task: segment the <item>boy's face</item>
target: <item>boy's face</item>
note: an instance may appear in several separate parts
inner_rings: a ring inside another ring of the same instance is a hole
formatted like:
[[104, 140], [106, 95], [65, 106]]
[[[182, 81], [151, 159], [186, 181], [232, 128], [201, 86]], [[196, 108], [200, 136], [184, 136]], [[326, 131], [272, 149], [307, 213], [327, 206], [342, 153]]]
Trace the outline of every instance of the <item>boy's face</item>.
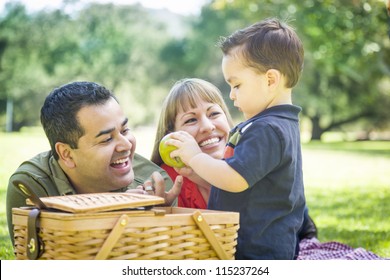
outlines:
[[225, 80], [231, 87], [229, 98], [234, 101], [234, 106], [243, 112], [245, 118], [249, 119], [268, 108], [272, 101], [272, 94], [269, 94], [268, 85], [268, 81], [265, 74], [261, 74], [254, 69], [244, 65], [241, 56], [233, 51], [232, 53], [224, 56], [222, 62], [222, 69]]
[[196, 103], [198, 107], [189, 109], [185, 111], [181, 107], [175, 119], [175, 131], [182, 130], [187, 132], [193, 136], [199, 145], [202, 151], [217, 159], [222, 159], [224, 150], [227, 141], [230, 128], [226, 115], [220, 106], [214, 103], [209, 103], [199, 99]]
[[70, 179], [79, 192], [106, 192], [119, 189], [128, 186], [134, 179], [134, 174], [132, 165], [136, 144], [134, 136], [130, 133], [125, 115], [117, 102], [113, 98], [103, 105], [89, 106], [82, 108], [77, 115], [79, 121], [86, 133], [79, 140], [77, 149], [72, 149], [71, 153], [74, 166], [71, 170], [70, 174]]

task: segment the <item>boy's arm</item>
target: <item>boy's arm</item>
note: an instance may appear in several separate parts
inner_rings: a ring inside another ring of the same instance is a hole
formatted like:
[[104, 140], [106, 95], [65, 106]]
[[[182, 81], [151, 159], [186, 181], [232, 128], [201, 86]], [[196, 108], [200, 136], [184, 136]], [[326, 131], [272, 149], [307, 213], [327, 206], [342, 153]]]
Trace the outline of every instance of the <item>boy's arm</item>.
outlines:
[[202, 178], [214, 186], [221, 189], [231, 192], [241, 192], [248, 188], [248, 184], [244, 178], [236, 171], [227, 164], [224, 160], [216, 159], [201, 151], [201, 149], [195, 139], [188, 133], [184, 131], [179, 131], [171, 134], [171, 138], [166, 141], [166, 145], [172, 145], [178, 148], [170, 153], [171, 158], [180, 157], [183, 162], [188, 166], [189, 166]]
[[198, 175], [211, 184], [216, 187], [230, 192], [242, 192], [248, 188], [248, 184], [244, 178], [236, 171], [231, 167], [223, 160], [215, 159], [207, 154], [203, 153], [198, 153], [197, 155], [193, 156], [189, 162], [189, 165]]

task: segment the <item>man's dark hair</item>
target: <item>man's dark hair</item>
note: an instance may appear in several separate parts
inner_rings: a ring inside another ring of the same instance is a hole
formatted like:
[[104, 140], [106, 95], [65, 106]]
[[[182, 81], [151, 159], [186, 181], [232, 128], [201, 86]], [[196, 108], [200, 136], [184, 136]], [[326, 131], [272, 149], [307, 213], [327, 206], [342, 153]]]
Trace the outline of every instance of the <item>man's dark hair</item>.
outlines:
[[41, 123], [48, 139], [55, 159], [58, 160], [59, 156], [55, 149], [55, 144], [58, 142], [69, 144], [73, 148], [77, 148], [79, 138], [85, 134], [84, 130], [81, 126], [77, 117], [78, 112], [83, 108], [87, 106], [100, 105], [105, 104], [109, 99], [113, 98], [117, 100], [111, 91], [96, 83], [90, 82], [72, 82], [55, 89], [47, 96], [41, 110]]

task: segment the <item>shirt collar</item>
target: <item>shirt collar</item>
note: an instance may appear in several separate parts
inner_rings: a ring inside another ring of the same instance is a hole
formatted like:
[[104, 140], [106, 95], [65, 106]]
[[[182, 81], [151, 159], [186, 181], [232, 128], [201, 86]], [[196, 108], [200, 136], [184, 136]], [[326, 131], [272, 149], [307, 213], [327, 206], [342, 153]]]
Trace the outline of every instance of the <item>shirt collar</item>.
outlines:
[[66, 175], [60, 166], [58, 162], [54, 157], [55, 156], [51, 156], [49, 160], [49, 167], [51, 170], [53, 175], [53, 179], [58, 191], [60, 195], [63, 195], [76, 194], [75, 190], [71, 185]]
[[282, 105], [274, 106], [267, 109], [261, 112], [249, 119], [240, 123], [234, 128], [231, 130], [234, 131], [240, 130], [244, 127], [255, 120], [264, 117], [273, 116], [277, 116], [282, 118], [286, 118], [298, 121], [298, 116], [302, 109], [298, 106], [289, 104], [284, 104]]

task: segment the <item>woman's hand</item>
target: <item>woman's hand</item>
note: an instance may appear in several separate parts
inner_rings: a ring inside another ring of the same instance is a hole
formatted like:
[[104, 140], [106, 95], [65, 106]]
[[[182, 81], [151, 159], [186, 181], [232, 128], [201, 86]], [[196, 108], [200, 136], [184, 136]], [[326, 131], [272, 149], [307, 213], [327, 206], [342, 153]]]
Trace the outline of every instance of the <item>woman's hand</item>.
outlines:
[[197, 185], [206, 188], [210, 188], [211, 186], [210, 184], [195, 173], [192, 168], [191, 168], [187, 166], [186, 167], [180, 168], [174, 168], [177, 173], [186, 178], [187, 178], [193, 182]]

